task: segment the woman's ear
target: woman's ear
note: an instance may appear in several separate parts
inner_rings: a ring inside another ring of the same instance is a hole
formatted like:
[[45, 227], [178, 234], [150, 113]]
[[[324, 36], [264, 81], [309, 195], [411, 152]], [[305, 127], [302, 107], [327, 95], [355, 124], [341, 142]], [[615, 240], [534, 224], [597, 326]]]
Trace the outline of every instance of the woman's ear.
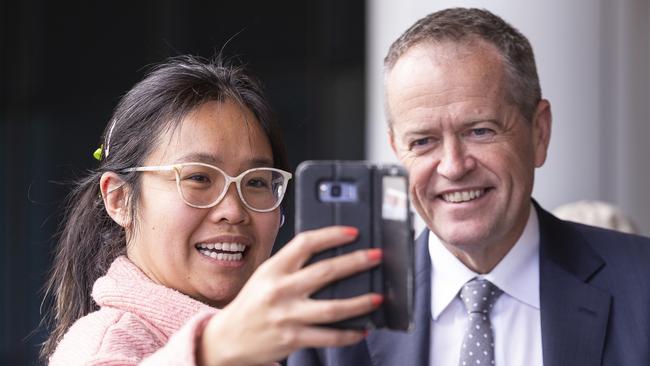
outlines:
[[104, 172], [100, 179], [100, 189], [105, 208], [109, 216], [119, 225], [125, 228], [129, 226], [129, 211], [128, 198], [129, 190], [125, 181], [117, 174], [113, 172]]

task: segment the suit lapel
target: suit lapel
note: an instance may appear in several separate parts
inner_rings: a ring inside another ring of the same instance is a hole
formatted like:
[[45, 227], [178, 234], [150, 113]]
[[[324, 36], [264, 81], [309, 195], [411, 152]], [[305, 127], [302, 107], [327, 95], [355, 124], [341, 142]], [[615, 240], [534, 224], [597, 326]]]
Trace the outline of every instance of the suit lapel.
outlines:
[[555, 218], [535, 204], [540, 222], [540, 294], [543, 356], [545, 365], [600, 365], [611, 303], [611, 296], [589, 284], [589, 280], [604, 266], [604, 262], [588, 245], [583, 237], [570, 225]]
[[[540, 223], [540, 292], [542, 335], [544, 364], [558, 366], [600, 365], [611, 304], [611, 295], [591, 286], [588, 282], [604, 265], [603, 261], [588, 245], [582, 236], [569, 225], [557, 219], [542, 209], [535, 203]], [[376, 366], [403, 365], [424, 366], [429, 364], [430, 332], [430, 286], [431, 266], [428, 248], [428, 229], [416, 240], [415, 316], [415, 329], [409, 333], [380, 330], [370, 333], [367, 343], [372, 365]]]
[[367, 343], [372, 365], [377, 366], [399, 365], [420, 366], [425, 366], [429, 364], [429, 340], [431, 316], [430, 307], [430, 289], [431, 267], [430, 258], [428, 250], [428, 230], [425, 230], [416, 241], [415, 246], [415, 293], [414, 316], [414, 328], [410, 333], [381, 330], [372, 332], [367, 339]]

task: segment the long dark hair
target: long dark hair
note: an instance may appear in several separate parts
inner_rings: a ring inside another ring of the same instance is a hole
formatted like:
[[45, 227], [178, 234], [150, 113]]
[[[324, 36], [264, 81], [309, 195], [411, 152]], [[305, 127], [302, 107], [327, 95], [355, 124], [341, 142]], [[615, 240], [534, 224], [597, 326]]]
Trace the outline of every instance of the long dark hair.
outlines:
[[[50, 334], [41, 351], [43, 361], [53, 352], [63, 335], [76, 320], [98, 308], [91, 298], [92, 286], [97, 278], [103, 275], [116, 257], [126, 253], [125, 230], [113, 221], [105, 211], [99, 188], [101, 174], [109, 171], [118, 172], [126, 168], [141, 165], [154, 148], [154, 142], [166, 129], [178, 126], [183, 117], [200, 105], [209, 101], [232, 101], [248, 109], [254, 114], [270, 142], [275, 167], [289, 171], [285, 146], [278, 126], [258, 80], [250, 75], [242, 66], [218, 57], [209, 60], [192, 56], [181, 56], [172, 58], [154, 68], [121, 99], [104, 131], [102, 138], [102, 158], [98, 166], [77, 182], [65, 202], [65, 212], [52, 269], [45, 288], [45, 295], [51, 302], [51, 306], [43, 321], [50, 327]], [[136, 173], [123, 174], [123, 178], [130, 187], [130, 217], [135, 219], [140, 189]]]

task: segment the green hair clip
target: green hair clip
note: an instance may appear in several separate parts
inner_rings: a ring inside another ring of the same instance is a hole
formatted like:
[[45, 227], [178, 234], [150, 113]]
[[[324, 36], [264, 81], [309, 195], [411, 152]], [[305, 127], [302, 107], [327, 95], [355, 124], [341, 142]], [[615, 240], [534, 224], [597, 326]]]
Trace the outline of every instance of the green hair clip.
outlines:
[[93, 152], [93, 156], [96, 160], [100, 161], [102, 160], [103, 144]]

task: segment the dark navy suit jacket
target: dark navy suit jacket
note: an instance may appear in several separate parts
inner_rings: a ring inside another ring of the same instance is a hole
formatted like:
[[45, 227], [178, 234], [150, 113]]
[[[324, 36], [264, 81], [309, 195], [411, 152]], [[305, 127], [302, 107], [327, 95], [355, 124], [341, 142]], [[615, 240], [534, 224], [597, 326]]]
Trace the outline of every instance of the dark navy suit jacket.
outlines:
[[[559, 220], [536, 205], [540, 226], [540, 297], [543, 357], [544, 365], [557, 366], [650, 366], [650, 239]], [[429, 365], [430, 303], [430, 285], [431, 267], [428, 249], [428, 230], [416, 240], [416, 258], [415, 329], [410, 333], [379, 330], [371, 332], [365, 340], [353, 346], [315, 350], [305, 349], [292, 354], [289, 359], [289, 366], [333, 365], [370, 366], [425, 366]]]

